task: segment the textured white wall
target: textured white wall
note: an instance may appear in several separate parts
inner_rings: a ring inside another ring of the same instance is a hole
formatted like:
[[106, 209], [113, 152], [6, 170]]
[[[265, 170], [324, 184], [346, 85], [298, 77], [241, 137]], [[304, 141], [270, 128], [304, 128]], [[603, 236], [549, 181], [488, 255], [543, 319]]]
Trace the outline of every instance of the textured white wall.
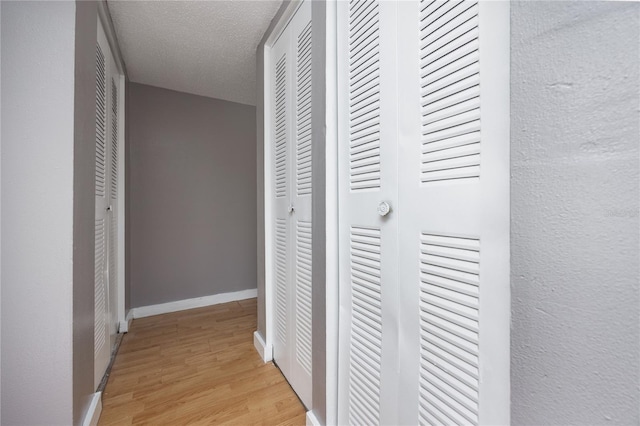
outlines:
[[511, 11], [512, 219], [512, 424], [566, 425], [603, 424], [639, 424], [639, 412], [639, 213], [639, 66], [639, 2], [529, 2], [513, 2]]
[[2, 280], [1, 320], [2, 352], [2, 424], [71, 424], [73, 420], [72, 407], [72, 357], [73, 263], [74, 85], [75, 2], [1, 2], [2, 96], [1, 102], [2, 140], [1, 170], [2, 218], [1, 228]]

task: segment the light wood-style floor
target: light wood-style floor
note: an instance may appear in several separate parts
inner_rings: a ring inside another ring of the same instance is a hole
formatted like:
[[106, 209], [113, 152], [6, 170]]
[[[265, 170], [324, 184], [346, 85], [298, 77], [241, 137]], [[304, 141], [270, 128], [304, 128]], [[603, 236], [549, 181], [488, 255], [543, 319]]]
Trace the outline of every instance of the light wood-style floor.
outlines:
[[177, 425], [196, 424], [261, 425], [305, 425], [305, 409], [278, 369], [272, 363], [264, 364], [253, 346], [253, 332], [256, 328], [256, 298], [242, 301], [134, 320], [131, 330], [125, 335], [103, 395], [103, 410], [98, 425], [165, 424]]

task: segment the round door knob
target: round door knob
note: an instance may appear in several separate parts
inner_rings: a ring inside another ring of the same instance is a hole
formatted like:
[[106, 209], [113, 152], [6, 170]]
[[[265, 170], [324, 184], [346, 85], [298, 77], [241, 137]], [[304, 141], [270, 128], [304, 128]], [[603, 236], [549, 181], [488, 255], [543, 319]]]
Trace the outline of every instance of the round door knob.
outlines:
[[388, 215], [391, 210], [389, 203], [383, 201], [379, 203], [377, 210], [378, 214], [383, 217], [387, 215]]

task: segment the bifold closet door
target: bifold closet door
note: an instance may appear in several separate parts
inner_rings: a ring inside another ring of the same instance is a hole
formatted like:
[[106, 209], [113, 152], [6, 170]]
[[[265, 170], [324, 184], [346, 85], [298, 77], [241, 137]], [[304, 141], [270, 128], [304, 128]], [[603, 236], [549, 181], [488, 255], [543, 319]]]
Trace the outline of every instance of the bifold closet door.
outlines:
[[273, 205], [275, 222], [273, 228], [274, 278], [275, 295], [274, 360], [305, 405], [311, 407], [312, 389], [311, 368], [312, 364], [311, 329], [311, 273], [312, 269], [311, 236], [311, 196], [312, 190], [311, 169], [311, 5], [308, 1], [301, 4], [285, 29], [271, 49], [270, 55], [271, 71], [271, 125], [273, 184]]
[[94, 323], [94, 383], [97, 388], [106, 370], [117, 333], [117, 299], [118, 225], [117, 218], [119, 169], [118, 171], [119, 101], [119, 75], [104, 32], [99, 21], [96, 50], [96, 132], [95, 183], [95, 238]]
[[[425, 1], [379, 2], [371, 0], [339, 3], [338, 27], [340, 231], [340, 359], [339, 422], [353, 424], [421, 424], [428, 425], [509, 424], [509, 15], [507, 2], [450, 1]], [[376, 202], [392, 200], [390, 214], [373, 217]]]
[[400, 342], [401, 362], [401, 387], [406, 390], [400, 401], [400, 422], [404, 424], [463, 425], [509, 424], [509, 310], [509, 2], [420, 0], [399, 3], [398, 32], [403, 51], [399, 58], [399, 191], [401, 214], [399, 229]]
[[96, 127], [95, 202], [95, 255], [94, 306], [94, 387], [98, 386], [109, 362], [110, 348], [108, 312], [108, 251], [109, 219], [108, 211], [109, 201], [108, 185], [109, 151], [109, 140], [110, 130], [108, 126], [108, 69], [109, 65], [107, 61], [108, 50], [99, 33], [96, 49]]
[[118, 148], [119, 128], [119, 104], [120, 100], [119, 91], [119, 77], [114, 60], [112, 58], [109, 84], [111, 89], [109, 98], [110, 102], [109, 108], [110, 116], [109, 125], [110, 129], [109, 166], [109, 184], [108, 188], [109, 198], [108, 214], [109, 224], [108, 251], [108, 311], [109, 325], [110, 347], [114, 346], [118, 330], [117, 329], [118, 320], [117, 316], [118, 250], [118, 206], [119, 156]]
[[292, 282], [294, 306], [291, 312], [294, 324], [292, 347], [290, 383], [305, 405], [310, 408], [312, 400], [312, 342], [311, 338], [312, 316], [311, 304], [312, 290], [311, 284], [312, 264], [312, 156], [311, 113], [312, 91], [312, 41], [311, 0], [301, 4], [289, 25], [292, 37], [291, 47], [294, 58], [292, 81], [294, 109], [292, 116], [294, 142], [291, 147], [292, 161], [291, 204], [293, 209], [291, 215], [293, 266], [294, 276]]
[[395, 101], [397, 94], [396, 70], [397, 52], [395, 25], [397, 3], [389, 1], [350, 0], [338, 2], [338, 118], [339, 144], [338, 148], [340, 296], [339, 406], [338, 411], [338, 424], [364, 425], [377, 424], [397, 424], [397, 368], [398, 362], [397, 339], [397, 300], [398, 296], [397, 279], [397, 113]]

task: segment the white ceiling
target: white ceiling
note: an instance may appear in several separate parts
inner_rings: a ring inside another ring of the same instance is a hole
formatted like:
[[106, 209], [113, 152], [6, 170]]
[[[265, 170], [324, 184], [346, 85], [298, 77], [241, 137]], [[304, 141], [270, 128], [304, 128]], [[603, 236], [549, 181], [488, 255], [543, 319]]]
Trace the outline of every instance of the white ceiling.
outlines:
[[109, 0], [108, 3], [122, 54], [130, 80], [139, 83], [246, 104], [256, 105], [256, 48], [283, 0], [146, 1], [129, 1]]

